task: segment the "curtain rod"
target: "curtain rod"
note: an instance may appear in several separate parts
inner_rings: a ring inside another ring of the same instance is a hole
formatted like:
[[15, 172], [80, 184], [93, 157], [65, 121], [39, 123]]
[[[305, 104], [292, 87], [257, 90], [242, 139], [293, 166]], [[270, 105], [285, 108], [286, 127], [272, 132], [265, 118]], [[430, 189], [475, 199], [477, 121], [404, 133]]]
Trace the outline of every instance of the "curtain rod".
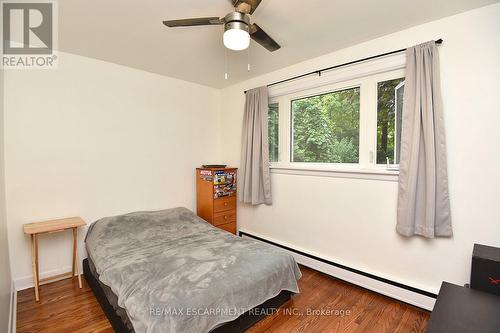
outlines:
[[[397, 50], [388, 52], [360, 59], [329, 67], [299, 75], [286, 79], [268, 84], [267, 87], [269, 87], [290, 81], [305, 77], [311, 75], [317, 74], [317, 75], [321, 76], [321, 73], [327, 71], [346, 66], [370, 60], [377, 58], [386, 56], [402, 52], [407, 50], [407, 48]], [[439, 39], [434, 42], [438, 45], [442, 44], [443, 40]], [[244, 91], [245, 95], [248, 91]]]

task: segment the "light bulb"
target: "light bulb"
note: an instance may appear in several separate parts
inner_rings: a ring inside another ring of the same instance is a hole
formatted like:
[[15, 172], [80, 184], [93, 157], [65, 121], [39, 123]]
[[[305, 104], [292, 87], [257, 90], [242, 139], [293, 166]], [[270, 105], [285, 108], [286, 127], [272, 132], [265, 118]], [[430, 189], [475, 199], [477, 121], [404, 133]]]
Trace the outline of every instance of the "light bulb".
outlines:
[[229, 49], [237, 51], [247, 49], [250, 43], [250, 36], [248, 31], [244, 30], [237, 26], [233, 28], [229, 29], [224, 32], [223, 37], [223, 41], [225, 46]]

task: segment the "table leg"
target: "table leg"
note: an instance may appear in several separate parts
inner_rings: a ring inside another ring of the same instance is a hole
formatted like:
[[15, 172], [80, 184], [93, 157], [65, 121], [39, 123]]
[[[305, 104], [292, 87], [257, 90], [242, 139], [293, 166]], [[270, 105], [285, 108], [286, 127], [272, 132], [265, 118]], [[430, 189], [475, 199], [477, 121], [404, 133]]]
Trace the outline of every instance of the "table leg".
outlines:
[[72, 272], [74, 277], [75, 271], [78, 277], [79, 287], [81, 290], [82, 286], [81, 276], [79, 272], [79, 264], [77, 246], [77, 228], [73, 228], [73, 268]]
[[39, 239], [37, 235], [35, 233], [35, 250], [36, 266], [36, 270], [37, 282], [39, 288], [40, 286], [40, 281], [39, 264], [39, 252], [38, 239]]
[[77, 260], [76, 259], [76, 249], [75, 230], [77, 229], [73, 228], [72, 227], [73, 241], [73, 247], [72, 264], [72, 278], [73, 276], [74, 278], [76, 269], [75, 270]]
[[37, 241], [36, 234], [32, 234], [31, 236], [32, 248], [32, 255], [33, 275], [34, 283], [35, 295], [35, 299], [38, 303], [39, 299], [39, 293], [38, 286], [39, 288], [38, 275], [38, 256]]

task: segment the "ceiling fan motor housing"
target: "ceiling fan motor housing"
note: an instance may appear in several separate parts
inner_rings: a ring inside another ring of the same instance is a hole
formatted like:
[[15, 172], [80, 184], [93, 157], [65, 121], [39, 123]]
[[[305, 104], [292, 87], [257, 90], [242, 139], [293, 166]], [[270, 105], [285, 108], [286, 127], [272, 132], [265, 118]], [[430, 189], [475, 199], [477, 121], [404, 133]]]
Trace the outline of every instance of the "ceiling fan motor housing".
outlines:
[[236, 29], [243, 30], [249, 33], [249, 29], [250, 19], [248, 15], [236, 11], [228, 14], [224, 17], [225, 27], [225, 31], [232, 29]]

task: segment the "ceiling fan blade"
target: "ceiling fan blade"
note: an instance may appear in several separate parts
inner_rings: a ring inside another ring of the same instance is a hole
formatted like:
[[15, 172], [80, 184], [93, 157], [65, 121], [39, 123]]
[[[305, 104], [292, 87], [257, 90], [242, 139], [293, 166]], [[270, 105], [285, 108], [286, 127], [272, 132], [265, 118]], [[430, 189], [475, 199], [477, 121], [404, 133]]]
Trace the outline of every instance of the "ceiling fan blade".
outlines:
[[224, 23], [218, 18], [220, 17], [206, 17], [204, 18], [193, 18], [189, 19], [169, 20], [163, 21], [163, 24], [169, 27], [178, 27], [193, 26], [214, 25], [220, 25]]
[[262, 0], [230, 0], [235, 8], [237, 8], [240, 4], [245, 3], [249, 5], [250, 7], [250, 9], [248, 13], [245, 14], [253, 14], [253, 13], [259, 5], [260, 4]]
[[281, 46], [264, 31], [256, 24], [255, 23], [250, 26], [249, 31], [250, 29], [250, 35], [252, 39], [264, 47], [271, 52], [273, 52], [281, 48]]

